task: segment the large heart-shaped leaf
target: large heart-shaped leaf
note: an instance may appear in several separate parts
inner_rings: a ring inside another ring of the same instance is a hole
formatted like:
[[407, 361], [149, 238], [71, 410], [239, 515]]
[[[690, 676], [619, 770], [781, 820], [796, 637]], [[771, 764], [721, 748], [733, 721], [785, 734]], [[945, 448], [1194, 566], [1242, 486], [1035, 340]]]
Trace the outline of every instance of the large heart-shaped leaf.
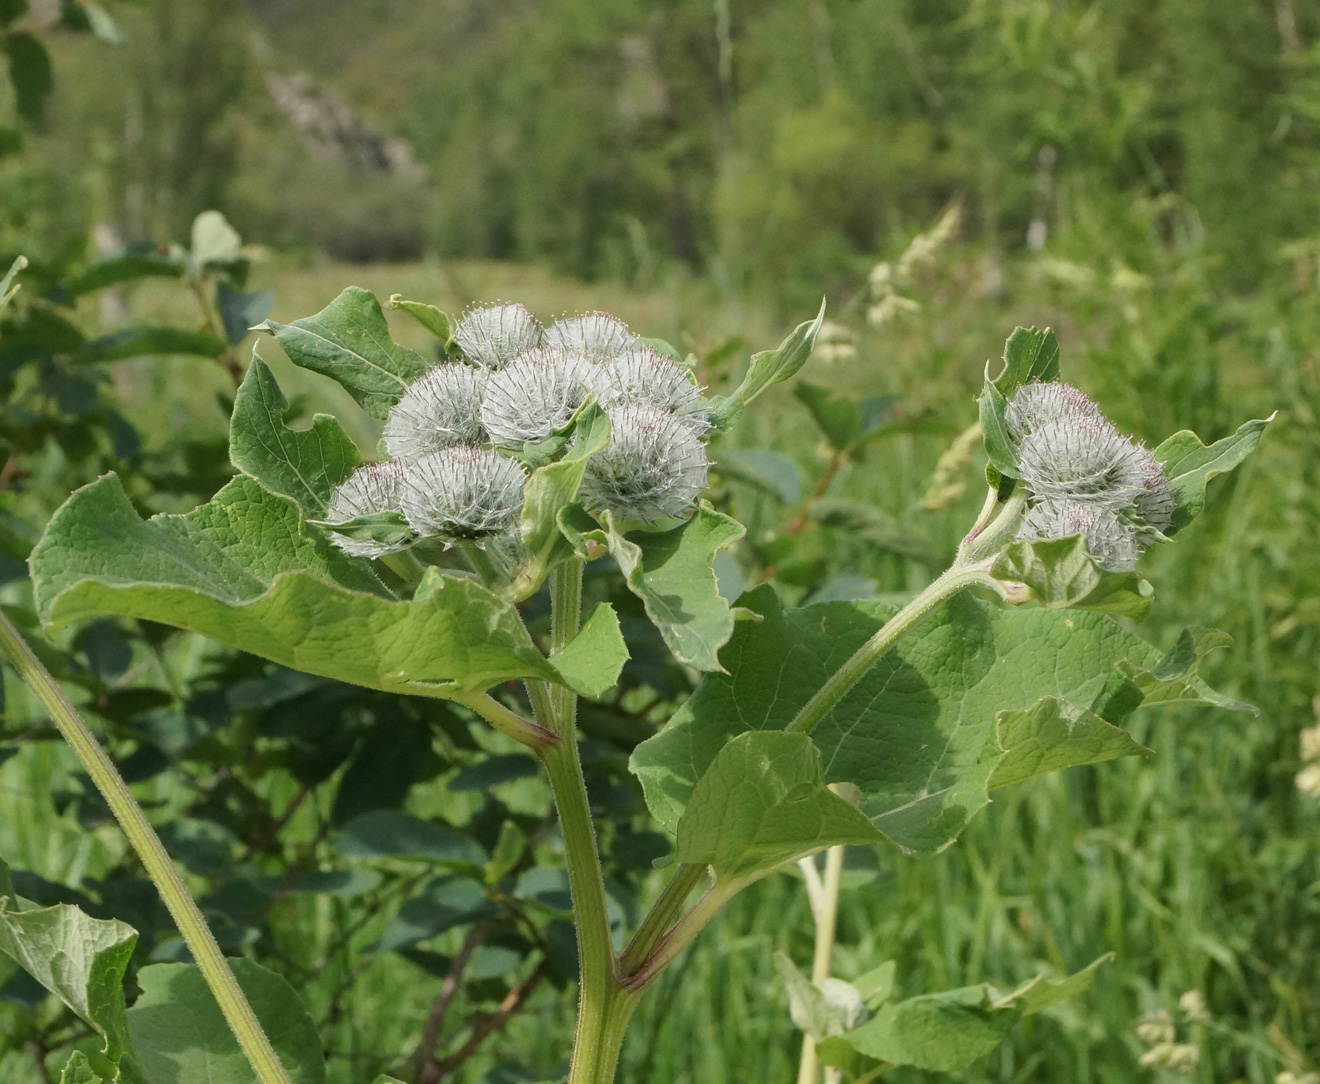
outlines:
[[[861, 789], [860, 808], [885, 835], [905, 849], [929, 853], [949, 844], [984, 803], [998, 769], [1014, 780], [1044, 769], [1142, 750], [1134, 741], [1130, 747], [1080, 713], [1084, 709], [1115, 728], [1146, 695], [1131, 675], [1157, 667], [1162, 654], [1105, 615], [1042, 609], [1006, 609], [960, 595], [947, 602], [874, 666], [817, 726], [810, 736], [822, 755], [825, 782], [851, 782]], [[780, 730], [894, 611], [878, 602], [831, 602], [785, 612], [773, 590], [763, 585], [739, 601], [762, 620], [740, 622], [720, 658], [728, 673], [709, 675], [661, 733], [639, 746], [631, 759], [653, 814], [670, 829], [677, 827], [696, 786], [729, 739], [750, 730]], [[1176, 684], [1185, 700], [1200, 700], [1190, 673], [1157, 685]], [[1018, 719], [1045, 697], [1061, 702], [1056, 719], [1048, 711]]]
[[560, 681], [559, 675], [532, 642], [516, 610], [475, 581], [429, 573], [408, 603], [391, 599], [363, 562], [340, 553], [302, 520], [292, 499], [268, 492], [250, 478], [235, 479], [210, 503], [184, 516], [166, 515], [140, 520], [113, 475], [77, 491], [57, 513], [30, 558], [35, 595], [43, 620], [55, 626], [96, 614], [119, 614], [173, 624], [300, 670], [384, 690], [439, 695], [451, 690], [471, 691], [516, 678]]
[[[253, 1084], [253, 1071], [198, 968], [191, 964], [157, 964], [142, 969], [137, 976], [142, 993], [128, 1014], [128, 1026], [136, 1055], [152, 1084]], [[325, 1084], [324, 1056], [316, 1026], [293, 987], [281, 976], [247, 959], [229, 960], [229, 965], [293, 1084]]]
[[423, 356], [393, 342], [378, 300], [367, 290], [349, 286], [321, 312], [287, 325], [268, 320], [266, 326], [291, 360], [300, 366], [335, 379], [371, 416], [384, 419], [390, 408], [401, 398], [410, 383], [431, 366]]

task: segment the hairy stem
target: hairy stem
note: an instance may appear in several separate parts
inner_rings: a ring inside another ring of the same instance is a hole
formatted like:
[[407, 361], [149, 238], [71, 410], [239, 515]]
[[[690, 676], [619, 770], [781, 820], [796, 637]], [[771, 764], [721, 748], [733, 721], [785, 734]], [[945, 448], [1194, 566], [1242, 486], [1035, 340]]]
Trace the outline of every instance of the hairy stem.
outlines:
[[628, 989], [640, 992], [654, 980], [694, 939], [728, 901], [751, 882], [747, 879], [714, 883], [690, 910], [660, 939], [642, 966], [622, 981]]
[[200, 911], [164, 847], [114, 765], [62, 691], [8, 619], [0, 611], [0, 646], [39, 698], [113, 812], [156, 887], [244, 1053], [261, 1084], [290, 1084], [289, 1078], [219, 948]]
[[642, 967], [657, 944], [682, 913], [682, 908], [693, 889], [699, 885], [706, 875], [705, 866], [684, 862], [679, 865], [640, 925], [620, 958], [620, 974], [626, 979]]
[[470, 708], [502, 733], [535, 750], [546, 748], [559, 743], [558, 732], [541, 723], [525, 719], [484, 692], [446, 697]]
[[899, 639], [943, 601], [963, 588], [975, 583], [992, 584], [988, 573], [990, 561], [965, 565], [957, 562], [899, 611], [840, 667], [800, 710], [786, 729], [790, 732], [809, 733]]
[[[564, 841], [580, 961], [579, 1009], [569, 1084], [604, 1084], [612, 1079], [624, 1028], [633, 1003], [617, 985], [603, 878], [575, 732], [576, 694], [562, 686], [535, 688], [528, 684], [540, 725], [560, 740], [538, 752], [547, 770]], [[553, 569], [550, 580], [552, 613], [551, 651], [561, 651], [577, 634], [580, 618], [582, 562], [572, 558]]]

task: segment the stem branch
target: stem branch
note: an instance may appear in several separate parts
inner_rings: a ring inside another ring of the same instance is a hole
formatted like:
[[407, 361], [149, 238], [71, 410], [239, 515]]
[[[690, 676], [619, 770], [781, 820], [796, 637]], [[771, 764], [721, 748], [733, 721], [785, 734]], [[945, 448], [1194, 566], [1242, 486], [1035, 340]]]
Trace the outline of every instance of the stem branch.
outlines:
[[221, 952], [200, 911], [156, 833], [109, 758], [78, 713], [5, 615], [0, 611], [0, 646], [39, 698], [113, 812], [156, 887], [261, 1084], [290, 1084], [289, 1078]]

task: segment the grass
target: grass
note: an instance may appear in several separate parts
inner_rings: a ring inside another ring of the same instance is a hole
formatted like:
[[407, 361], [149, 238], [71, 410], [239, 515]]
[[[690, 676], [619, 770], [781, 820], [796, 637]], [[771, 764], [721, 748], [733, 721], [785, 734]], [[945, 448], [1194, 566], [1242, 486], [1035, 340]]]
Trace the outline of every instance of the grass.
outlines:
[[[1107, 283], [1062, 287], [1041, 260], [1009, 268], [1007, 298], [977, 296], [978, 257], [963, 253], [924, 286], [924, 313], [899, 325], [859, 333], [856, 359], [816, 363], [808, 375], [852, 395], [902, 394], [911, 413], [928, 413], [948, 431], [890, 437], [839, 476], [832, 491], [918, 521], [935, 540], [954, 539], [980, 498], [972, 466], [965, 495], [942, 512], [914, 512], [948, 436], [975, 418], [971, 400], [981, 367], [1015, 323], [1052, 323], [1061, 330], [1067, 378], [1092, 391], [1121, 425], [1151, 440], [1184, 425], [1216, 438], [1244, 419], [1285, 408], [1252, 465], [1214, 488], [1206, 517], [1149, 561], [1158, 595], [1146, 636], [1167, 645], [1185, 623], [1225, 627], [1237, 642], [1207, 667], [1212, 684], [1259, 705], [1259, 716], [1171, 708], [1139, 715], [1134, 731], [1156, 756], [1077, 770], [1004, 791], [949, 852], [920, 862], [889, 853], [851, 874], [841, 909], [837, 972], [847, 978], [896, 957], [904, 994], [990, 980], [1007, 988], [1043, 969], [1058, 974], [1113, 951], [1090, 992], [1020, 1027], [1001, 1049], [956, 1079], [968, 1082], [1158, 1081], [1160, 1070], [1140, 1066], [1139, 1016], [1168, 1009], [1200, 1056], [1190, 1080], [1269, 1084], [1281, 1070], [1320, 1067], [1320, 802], [1295, 788], [1299, 729], [1313, 723], [1320, 646], [1320, 453], [1316, 296], [1281, 281], [1248, 298], [1217, 298], [1189, 264], [1155, 276], [1135, 295]], [[774, 875], [739, 897], [649, 997], [635, 1019], [621, 1077], [627, 1084], [792, 1079], [799, 1046], [771, 960], [776, 949], [808, 962], [811, 932], [805, 894], [794, 875]], [[703, 352], [730, 334], [745, 334], [753, 349], [776, 342], [784, 329], [762, 311], [722, 302], [703, 283], [678, 280], [646, 293], [571, 283], [534, 270], [489, 264], [295, 267], [274, 263], [258, 269], [254, 284], [274, 288], [281, 321], [314, 312], [349, 282], [458, 309], [475, 298], [514, 297], [545, 316], [572, 308], [610, 308], [643, 330]], [[102, 871], [121, 853], [112, 833], [86, 834], [45, 799], [73, 767], [66, 753], [37, 743], [0, 767], [0, 854], [58, 881]], [[410, 964], [380, 957], [358, 979], [349, 1011], [329, 1036], [332, 1084], [358, 1084], [411, 1043], [433, 989]], [[173, 358], [126, 363], [115, 374], [131, 415], [167, 441], [181, 426], [222, 427], [213, 396], [227, 390], [224, 375]], [[463, 1082], [515, 1064], [542, 1071], [566, 1057], [571, 999], [545, 993], [463, 1070]], [[757, 405], [738, 440], [788, 453], [810, 474], [822, 469], [820, 442], [803, 410], [777, 388]], [[898, 593], [920, 585], [922, 567], [842, 538], [832, 559]], [[311, 942], [288, 950], [311, 953], [349, 919], [343, 903], [323, 900], [301, 906], [287, 926]], [[283, 363], [277, 372], [288, 393], [306, 392], [313, 408], [344, 410], [329, 383]], [[136, 293], [134, 309], [163, 319], [179, 310], [167, 283]], [[38, 1084], [25, 1053], [0, 1054], [0, 1081]], [[1179, 997], [1200, 990], [1210, 1015], [1197, 1023], [1178, 1016]], [[400, 339], [422, 346], [422, 332], [394, 319]], [[901, 1070], [884, 1079], [915, 1083], [935, 1075]], [[263, 341], [262, 356], [279, 361], [277, 347]], [[355, 434], [370, 446], [369, 424]]]

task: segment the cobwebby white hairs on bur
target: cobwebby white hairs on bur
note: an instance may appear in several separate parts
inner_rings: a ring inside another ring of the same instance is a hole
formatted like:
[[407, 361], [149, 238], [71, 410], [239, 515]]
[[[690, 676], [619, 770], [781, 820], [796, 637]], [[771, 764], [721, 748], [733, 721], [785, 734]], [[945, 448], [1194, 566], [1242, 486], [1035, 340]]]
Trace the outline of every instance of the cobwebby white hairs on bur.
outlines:
[[1127, 571], [1134, 568], [1143, 548], [1136, 531], [1111, 510], [1097, 505], [1068, 500], [1048, 499], [1039, 502], [1023, 516], [1017, 538], [1031, 540], [1055, 539], [1077, 534], [1085, 535], [1088, 550], [1098, 564], [1111, 571]]
[[417, 379], [390, 412], [382, 433], [389, 456], [399, 459], [413, 459], [455, 444], [478, 444], [486, 436], [481, 421], [481, 404], [488, 372], [459, 362], [441, 363]]
[[523, 502], [523, 488], [527, 476], [518, 464], [489, 449], [457, 445], [427, 455], [404, 465], [400, 499], [401, 508], [410, 525], [421, 534], [451, 541], [479, 539], [511, 528], [517, 523]]
[[591, 375], [589, 385], [603, 407], [628, 404], [652, 407], [688, 418], [699, 427], [706, 428], [706, 407], [699, 387], [693, 383], [686, 371], [649, 346], [633, 346], [612, 360], [600, 364]]
[[[399, 511], [403, 472], [402, 465], [396, 462], [383, 462], [364, 465], [357, 469], [341, 484], [333, 489], [327, 508], [325, 519], [330, 523], [341, 523], [358, 517], [388, 511]], [[344, 551], [355, 556], [377, 557], [406, 548], [406, 544], [386, 544], [370, 540], [352, 538], [331, 532], [331, 538], [334, 544]]]
[[553, 323], [545, 332], [545, 342], [547, 346], [560, 349], [571, 354], [583, 354], [594, 361], [606, 361], [618, 356], [637, 342], [638, 337], [618, 318], [603, 312], [593, 312], [570, 317], [563, 317]]
[[1141, 447], [1139, 458], [1140, 473], [1143, 481], [1143, 491], [1136, 496], [1135, 509], [1147, 525], [1162, 533], [1173, 529], [1176, 498], [1164, 468], [1147, 448]]
[[579, 353], [568, 353], [556, 348], [541, 348], [526, 353], [490, 376], [481, 410], [482, 424], [496, 444], [515, 447], [529, 441], [541, 440], [567, 424], [586, 398], [592, 363]]
[[1021, 477], [1032, 493], [1041, 498], [1068, 499], [1095, 503], [1114, 510], [1133, 506], [1139, 495], [1145, 491], [1147, 480], [1142, 465], [1140, 447], [1123, 436], [1106, 419], [1080, 415], [1068, 416], [1045, 423], [1025, 437], [1017, 449]]
[[1004, 417], [1013, 438], [1020, 441], [1046, 424], [1069, 416], [1098, 419], [1103, 417], [1099, 407], [1081, 390], [1061, 382], [1033, 382], [1021, 385], [1011, 395], [1006, 404]]
[[543, 333], [539, 320], [521, 304], [511, 303], [472, 308], [459, 319], [454, 328], [454, 340], [468, 359], [485, 368], [499, 369], [520, 355], [541, 345]]
[[620, 517], [652, 521], [690, 516], [701, 493], [706, 487], [709, 464], [706, 450], [693, 425], [672, 414], [647, 406], [621, 405], [606, 410], [611, 424], [611, 437], [607, 446], [588, 461], [581, 490], [582, 502], [593, 512], [607, 510]]

